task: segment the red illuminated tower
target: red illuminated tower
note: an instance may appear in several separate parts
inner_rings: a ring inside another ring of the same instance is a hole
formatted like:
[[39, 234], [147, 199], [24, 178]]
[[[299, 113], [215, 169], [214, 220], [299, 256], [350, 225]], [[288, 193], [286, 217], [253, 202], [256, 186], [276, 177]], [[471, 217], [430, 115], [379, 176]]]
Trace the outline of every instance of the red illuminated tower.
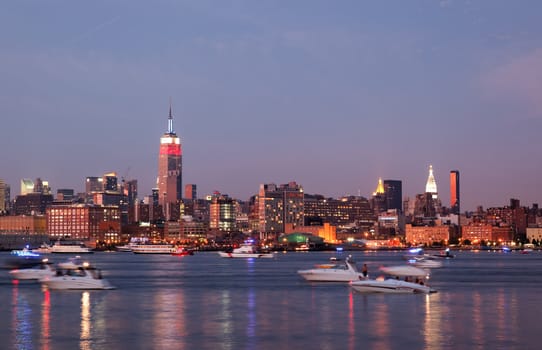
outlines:
[[160, 145], [158, 171], [157, 185], [158, 189], [158, 201], [163, 209], [164, 218], [167, 220], [177, 220], [179, 215], [179, 206], [182, 195], [182, 155], [181, 140], [173, 130], [173, 120], [170, 101], [168, 124], [168, 131], [164, 133], [160, 139]]

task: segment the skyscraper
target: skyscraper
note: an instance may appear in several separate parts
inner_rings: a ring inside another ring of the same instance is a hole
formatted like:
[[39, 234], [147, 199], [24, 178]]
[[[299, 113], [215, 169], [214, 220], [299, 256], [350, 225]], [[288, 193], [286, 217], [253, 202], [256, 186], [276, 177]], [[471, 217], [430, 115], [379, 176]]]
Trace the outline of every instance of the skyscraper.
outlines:
[[437, 190], [437, 186], [433, 173], [433, 169], [431, 164], [429, 167], [429, 172], [428, 179], [427, 179], [425, 192], [427, 193], [431, 193], [434, 200], [435, 199], [436, 199], [438, 194]]
[[162, 208], [166, 220], [177, 220], [179, 215], [179, 210], [175, 209], [179, 207], [179, 203], [182, 198], [182, 157], [181, 140], [176, 134], [173, 129], [173, 120], [171, 108], [171, 103], [170, 103], [167, 132], [163, 134], [160, 140], [158, 171], [157, 185], [158, 189], [158, 201]]
[[454, 214], [460, 214], [460, 175], [458, 170], [451, 170], [450, 173], [450, 202], [451, 212]]
[[386, 201], [386, 209], [396, 209], [400, 212], [402, 212], [402, 182], [399, 180], [384, 180], [383, 186], [384, 188], [384, 194]]

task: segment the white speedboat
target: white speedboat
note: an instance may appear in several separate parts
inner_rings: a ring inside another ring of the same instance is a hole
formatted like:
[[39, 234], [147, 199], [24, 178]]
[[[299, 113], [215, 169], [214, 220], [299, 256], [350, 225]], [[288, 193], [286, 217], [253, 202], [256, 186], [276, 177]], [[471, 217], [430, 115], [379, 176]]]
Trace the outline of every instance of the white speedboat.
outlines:
[[76, 269], [80, 267], [88, 267], [91, 265], [87, 262], [84, 262], [81, 257], [82, 256], [77, 256], [70, 258], [65, 261], [58, 263], [58, 268], [61, 269]]
[[225, 252], [221, 251], [217, 253], [222, 257], [227, 258], [273, 258], [275, 254], [267, 252], [262, 252], [258, 251], [254, 245], [250, 244], [242, 244], [240, 247], [236, 248], [231, 252]]
[[137, 244], [133, 246], [132, 247], [132, 252], [136, 254], [170, 254], [175, 251], [175, 246], [171, 244]]
[[13, 279], [24, 280], [39, 280], [43, 278], [55, 275], [56, 271], [54, 264], [48, 261], [48, 259], [44, 259], [41, 263], [35, 266], [26, 268], [22, 268], [14, 269], [9, 272]]
[[[382, 267], [381, 270], [388, 275], [396, 277], [385, 278], [382, 276], [377, 278], [351, 282], [351, 286], [355, 291], [363, 293], [379, 293], [402, 294], [413, 294], [420, 293], [427, 294], [437, 292], [427, 285], [428, 274], [425, 270], [412, 266], [404, 266]], [[404, 280], [399, 279], [404, 277]]]
[[93, 253], [92, 249], [84, 245], [84, 243], [76, 241], [64, 241], [60, 240], [55, 242], [55, 244], [50, 248], [50, 253], [75, 254], [86, 254]]
[[355, 262], [350, 255], [345, 260], [343, 264], [321, 264], [312, 269], [303, 270], [299, 270], [298, 274], [308, 281], [329, 282], [348, 282], [352, 281], [363, 280], [368, 277], [358, 270]]
[[423, 269], [428, 268], [439, 268], [443, 266], [442, 261], [438, 260], [432, 256], [428, 256], [424, 255], [425, 256], [414, 256], [407, 260], [408, 265], [409, 264]]
[[43, 285], [50, 289], [60, 289], [64, 290], [71, 289], [85, 290], [96, 289], [114, 289], [114, 287], [105, 279], [102, 276], [101, 270], [93, 268], [88, 268], [78, 267], [80, 268], [63, 270], [59, 269], [55, 275], [46, 277], [40, 280]]

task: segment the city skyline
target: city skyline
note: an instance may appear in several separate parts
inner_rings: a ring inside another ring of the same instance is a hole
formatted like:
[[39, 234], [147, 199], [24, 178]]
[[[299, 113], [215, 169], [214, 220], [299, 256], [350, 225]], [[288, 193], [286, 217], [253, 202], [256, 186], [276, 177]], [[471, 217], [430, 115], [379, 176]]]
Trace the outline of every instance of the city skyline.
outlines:
[[508, 205], [510, 198], [519, 198], [523, 206], [541, 202], [538, 149], [542, 144], [538, 134], [542, 121], [542, 66], [541, 28], [537, 14], [542, 7], [539, 2], [471, 1], [393, 1], [384, 3], [303, 1], [282, 6], [278, 3], [157, 2], [152, 6], [136, 1], [129, 3], [7, 3], [0, 5], [0, 73], [3, 81], [0, 98], [2, 164], [0, 176], [16, 193], [20, 179], [42, 177], [55, 188], [83, 189], [84, 178], [114, 171], [121, 177], [138, 179], [141, 196], [156, 186], [158, 141], [168, 114], [168, 98], [172, 98], [176, 129], [183, 145], [183, 183], [195, 183], [201, 196], [217, 190], [243, 200], [258, 192], [259, 184], [297, 182], [308, 192], [333, 197], [359, 194], [369, 198], [379, 178], [402, 181], [404, 198], [424, 192], [428, 166], [432, 164], [442, 204], [449, 205], [449, 171], [456, 169], [461, 172], [461, 211]]

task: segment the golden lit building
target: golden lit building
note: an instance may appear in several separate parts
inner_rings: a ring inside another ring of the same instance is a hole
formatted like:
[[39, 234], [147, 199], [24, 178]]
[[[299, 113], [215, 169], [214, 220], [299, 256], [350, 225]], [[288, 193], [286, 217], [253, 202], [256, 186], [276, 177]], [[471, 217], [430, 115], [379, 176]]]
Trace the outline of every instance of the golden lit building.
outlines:
[[0, 216], [0, 232], [19, 233], [39, 234], [43, 234], [47, 233], [46, 217], [43, 215], [18, 215], [16, 216]]
[[467, 240], [474, 244], [480, 243], [482, 240], [487, 242], [492, 240], [492, 225], [488, 224], [478, 223], [473, 223], [469, 225], [465, 225], [461, 227], [462, 235], [461, 241]]
[[450, 237], [450, 226], [443, 225], [437, 226], [412, 226], [411, 224], [407, 224], [405, 228], [405, 241], [414, 245], [424, 244], [431, 245], [434, 243], [442, 243], [447, 244]]
[[308, 233], [323, 238], [324, 241], [330, 243], [337, 242], [336, 226], [330, 225], [329, 223], [325, 223], [321, 226], [313, 225], [315, 226], [295, 226], [291, 223], [285, 225], [285, 234], [289, 234], [297, 232]]

